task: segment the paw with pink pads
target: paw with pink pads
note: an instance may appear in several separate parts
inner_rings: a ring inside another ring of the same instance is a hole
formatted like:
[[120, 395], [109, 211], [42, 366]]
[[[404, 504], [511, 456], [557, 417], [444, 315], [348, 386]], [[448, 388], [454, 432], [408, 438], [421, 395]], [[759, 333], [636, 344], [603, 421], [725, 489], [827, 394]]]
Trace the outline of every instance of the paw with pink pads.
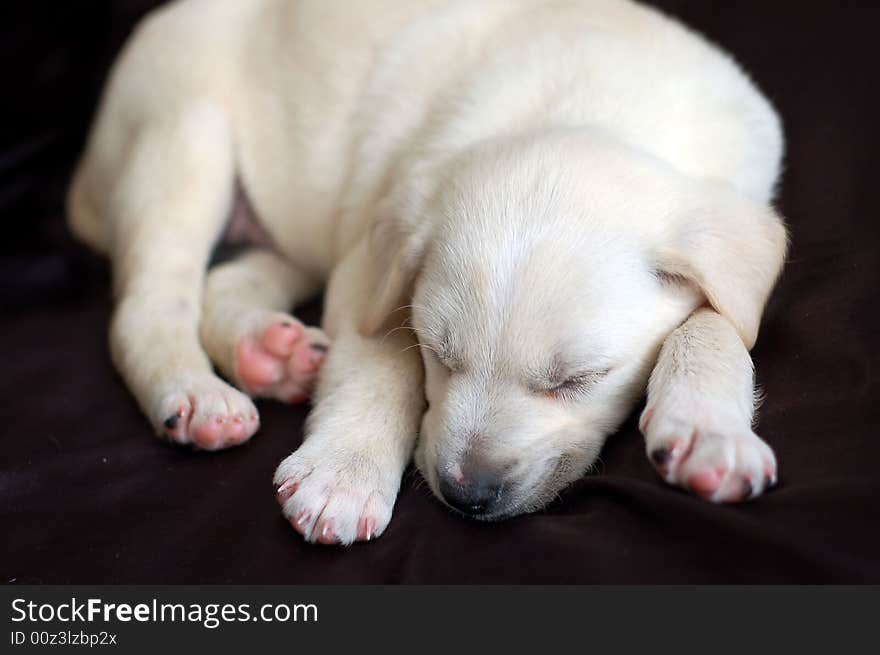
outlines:
[[243, 388], [251, 395], [270, 398], [291, 403], [301, 403], [309, 398], [315, 380], [328, 352], [329, 341], [322, 331], [316, 328], [304, 326], [301, 322], [289, 316], [281, 314], [272, 316], [262, 323], [262, 327], [240, 338], [236, 350], [236, 374]]
[[243, 444], [259, 429], [259, 416], [250, 398], [214, 376], [185, 376], [179, 380], [175, 380], [171, 388], [160, 401], [155, 413], [158, 432], [173, 442], [192, 445], [203, 450], [217, 450]]
[[748, 421], [729, 416], [712, 420], [703, 412], [695, 408], [689, 412], [665, 410], [661, 407], [649, 407], [642, 415], [640, 427], [645, 437], [648, 457], [658, 472], [668, 483], [682, 487], [711, 502], [728, 503], [745, 501], [759, 495], [777, 483], [777, 463], [772, 449], [752, 431]]
[[281, 463], [275, 474], [276, 496], [283, 513], [295, 531], [311, 543], [349, 545], [356, 541], [370, 541], [381, 535], [389, 523], [399, 484], [394, 476], [385, 476], [379, 466], [371, 464], [360, 454], [331, 451], [324, 454], [307, 443]]

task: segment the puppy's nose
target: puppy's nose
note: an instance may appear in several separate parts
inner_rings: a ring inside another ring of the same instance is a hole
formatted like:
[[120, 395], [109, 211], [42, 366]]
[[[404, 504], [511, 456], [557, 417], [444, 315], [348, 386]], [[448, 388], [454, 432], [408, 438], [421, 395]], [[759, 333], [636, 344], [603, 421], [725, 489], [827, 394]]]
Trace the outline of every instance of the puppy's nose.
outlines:
[[490, 513], [498, 504], [501, 497], [502, 481], [497, 475], [488, 471], [479, 471], [458, 482], [443, 475], [439, 475], [441, 495], [448, 504], [463, 513], [468, 515], [477, 516]]

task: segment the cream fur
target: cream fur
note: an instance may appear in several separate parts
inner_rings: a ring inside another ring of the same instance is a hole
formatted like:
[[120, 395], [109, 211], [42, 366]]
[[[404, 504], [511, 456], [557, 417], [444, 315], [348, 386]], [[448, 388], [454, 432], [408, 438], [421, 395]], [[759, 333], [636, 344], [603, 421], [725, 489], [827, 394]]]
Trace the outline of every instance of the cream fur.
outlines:
[[[502, 477], [498, 506], [482, 518], [497, 518], [537, 508], [592, 465], [604, 441], [649, 387], [643, 423], [649, 455], [667, 447], [671, 458], [658, 468], [667, 481], [689, 487], [703, 470], [720, 471], [721, 483], [703, 496], [730, 501], [761, 492], [777, 476], [772, 450], [751, 431], [753, 386], [750, 356], [764, 305], [782, 265], [786, 245], [783, 224], [770, 207], [784, 144], [776, 112], [729, 57], [672, 19], [627, 0], [251, 0], [180, 0], [146, 18], [116, 64], [70, 193], [70, 222], [78, 236], [112, 258], [117, 306], [110, 332], [114, 361], [158, 432], [173, 405], [188, 397], [205, 416], [255, 416], [251, 399], [214, 375], [212, 362], [237, 383], [234, 356], [237, 342], [329, 281], [323, 330], [333, 343], [319, 380], [305, 444], [281, 464], [274, 479], [288, 492], [282, 509], [306, 539], [346, 543], [379, 535], [388, 524], [402, 473], [420, 437], [414, 459], [433, 490], [480, 466]], [[252, 254], [205, 277], [206, 263], [232, 205], [237, 178], [280, 254]], [[577, 376], [576, 388], [552, 391], [567, 376]]]

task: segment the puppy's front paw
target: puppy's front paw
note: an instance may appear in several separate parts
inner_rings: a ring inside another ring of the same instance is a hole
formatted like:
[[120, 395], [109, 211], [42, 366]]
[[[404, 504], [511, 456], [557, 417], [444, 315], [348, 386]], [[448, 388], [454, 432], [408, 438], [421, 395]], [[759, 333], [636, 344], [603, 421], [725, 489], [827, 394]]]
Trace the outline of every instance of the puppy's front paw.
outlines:
[[348, 545], [356, 541], [368, 541], [381, 535], [389, 523], [400, 480], [394, 479], [371, 458], [363, 454], [310, 448], [308, 443], [280, 463], [274, 477], [278, 499], [283, 513], [295, 530], [311, 542]]
[[670, 410], [659, 405], [648, 407], [642, 414], [639, 427], [645, 436], [648, 457], [662, 477], [669, 483], [683, 487], [712, 502], [738, 502], [757, 496], [777, 482], [777, 463], [772, 449], [753, 432], [747, 421], [722, 416], [712, 411], [694, 408], [690, 411]]

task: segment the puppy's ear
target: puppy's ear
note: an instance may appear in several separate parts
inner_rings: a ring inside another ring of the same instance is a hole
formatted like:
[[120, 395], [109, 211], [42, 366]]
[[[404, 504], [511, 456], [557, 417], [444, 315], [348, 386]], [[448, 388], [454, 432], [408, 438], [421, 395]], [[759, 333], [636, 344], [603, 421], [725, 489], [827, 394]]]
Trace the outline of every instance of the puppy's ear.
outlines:
[[429, 217], [425, 215], [424, 188], [410, 188], [405, 191], [395, 193], [379, 203], [377, 213], [368, 236], [368, 246], [374, 282], [373, 296], [367, 303], [359, 324], [359, 331], [366, 336], [374, 336], [393, 318], [392, 314], [408, 302], [426, 249], [430, 232]]
[[691, 204], [674, 223], [673, 231], [665, 235], [657, 256], [658, 272], [668, 276], [683, 278], [696, 285], [702, 292], [711, 306], [734, 326], [748, 349], [752, 348], [756, 340], [764, 307], [782, 268], [787, 248], [787, 234], [782, 219], [770, 208], [739, 197], [731, 191], [715, 189], [698, 194], [697, 202]]

